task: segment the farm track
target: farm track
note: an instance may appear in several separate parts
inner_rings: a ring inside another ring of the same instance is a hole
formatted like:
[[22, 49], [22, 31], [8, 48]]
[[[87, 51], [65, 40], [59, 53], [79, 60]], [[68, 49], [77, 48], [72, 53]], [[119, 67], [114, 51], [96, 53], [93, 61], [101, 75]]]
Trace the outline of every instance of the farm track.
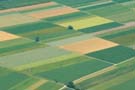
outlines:
[[0, 89], [5, 90], [69, 90], [73, 88], [78, 88], [82, 90], [134, 90], [135, 86], [134, 84], [135, 80], [135, 39], [135, 21], [134, 17], [135, 11], [135, 3], [130, 0], [80, 0], [76, 1], [72, 0], [29, 0], [29, 2], [26, 0], [2, 0], [0, 3], [0, 74]]
[[102, 31], [93, 33], [93, 35], [96, 35], [94, 36], [101, 34], [103, 34], [109, 32], [116, 31], [124, 29], [131, 27], [134, 27], [135, 26], [135, 22], [129, 22], [121, 26], [114, 28]]

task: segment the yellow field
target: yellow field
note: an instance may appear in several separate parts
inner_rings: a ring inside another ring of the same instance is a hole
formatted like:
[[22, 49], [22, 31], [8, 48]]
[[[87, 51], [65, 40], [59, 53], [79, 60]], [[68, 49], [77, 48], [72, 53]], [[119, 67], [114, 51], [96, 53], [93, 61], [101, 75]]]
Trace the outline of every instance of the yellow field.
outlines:
[[58, 23], [60, 25], [66, 27], [70, 25], [74, 27], [74, 29], [78, 30], [81, 29], [89, 27], [91, 27], [103, 24], [113, 22], [112, 20], [106, 19], [101, 17], [95, 16], [96, 17], [91, 17], [87, 18], [89, 17], [83, 19], [70, 22]]
[[32, 22], [37, 21], [39, 20], [28, 16], [27, 16], [19, 14], [12, 14], [10, 15], [6, 15], [0, 16], [0, 27], [5, 27], [14, 25], [18, 24], [22, 24]]
[[20, 38], [20, 37], [6, 32], [2, 31], [0, 31], [0, 42], [3, 41], [9, 40], [13, 39]]

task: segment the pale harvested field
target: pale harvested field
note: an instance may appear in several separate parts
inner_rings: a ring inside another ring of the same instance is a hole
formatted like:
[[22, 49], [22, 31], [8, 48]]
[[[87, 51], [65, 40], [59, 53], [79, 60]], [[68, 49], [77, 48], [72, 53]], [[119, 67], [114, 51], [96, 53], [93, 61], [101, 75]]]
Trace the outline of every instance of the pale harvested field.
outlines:
[[114, 65], [106, 68], [93, 73], [80, 78], [74, 81], [75, 84], [78, 84], [86, 80], [100, 75], [107, 72], [115, 69], [117, 67]]
[[2, 31], [0, 31], [0, 41], [12, 40], [13, 39], [20, 38], [20, 37], [6, 32]]
[[113, 21], [108, 19], [97, 16], [93, 17], [87, 17], [80, 20], [76, 20], [71, 22], [57, 23], [62, 26], [67, 27], [70, 25], [74, 27], [74, 29], [78, 30], [79, 29], [88, 28], [86, 27], [91, 27], [103, 24], [113, 22]]
[[37, 13], [29, 14], [29, 16], [33, 16], [32, 17], [41, 19], [42, 18], [46, 18], [55, 16], [62, 15], [75, 12], [78, 12], [79, 10], [69, 7], [65, 6], [66, 7], [60, 8], [55, 9], [42, 12]]
[[97, 35], [107, 33], [109, 32], [116, 31], [128, 28], [130, 27], [134, 27], [135, 26], [135, 22], [127, 22], [129, 23], [124, 23], [126, 24], [115, 28], [110, 29], [97, 32], [96, 32], [91, 35]]
[[26, 10], [29, 10], [39, 8], [50, 6], [58, 4], [54, 2], [47, 2], [49, 3], [35, 4], [37, 5], [26, 6], [17, 8], [13, 8], [4, 10], [0, 10], [0, 14], [1, 13], [14, 12]]
[[26, 16], [22, 14], [10, 14], [12, 15], [8, 15], [0, 16], [0, 28], [3, 27], [13, 26], [14, 25], [28, 23], [37, 21], [40, 19], [31, 18], [33, 17]]
[[39, 80], [39, 81], [28, 87], [27, 90], [35, 90], [39, 87], [47, 82], [47, 80]]
[[59, 47], [70, 51], [77, 52], [82, 54], [86, 54], [92, 52], [93, 52], [104, 49], [113, 47], [119, 45], [116, 43], [112, 43], [114, 42], [109, 41], [99, 38], [94, 38], [87, 40], [74, 43], [62, 46]]

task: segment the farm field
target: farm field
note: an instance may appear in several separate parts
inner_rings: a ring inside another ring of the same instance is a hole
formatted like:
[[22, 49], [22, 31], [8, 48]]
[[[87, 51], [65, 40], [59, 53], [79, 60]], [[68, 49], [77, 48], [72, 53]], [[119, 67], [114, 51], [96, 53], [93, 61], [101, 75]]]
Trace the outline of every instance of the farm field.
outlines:
[[135, 0], [0, 0], [0, 90], [134, 90], [135, 86], [134, 84], [135, 82]]

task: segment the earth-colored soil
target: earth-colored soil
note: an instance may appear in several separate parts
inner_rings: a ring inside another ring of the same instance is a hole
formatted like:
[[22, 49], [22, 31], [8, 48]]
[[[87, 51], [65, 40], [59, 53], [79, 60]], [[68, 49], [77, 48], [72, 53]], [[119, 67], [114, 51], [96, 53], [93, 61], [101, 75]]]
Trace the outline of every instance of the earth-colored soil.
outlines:
[[78, 43], [69, 44], [64, 46], [60, 46], [60, 48], [61, 48], [71, 51], [77, 52], [83, 54], [84, 54], [97, 51], [100, 50], [113, 47], [119, 45], [117, 43], [113, 43], [113, 42], [98, 38], [93, 38], [88, 40], [77, 42]]
[[18, 38], [20, 38], [20, 37], [6, 32], [2, 31], [0, 31], [0, 42], [3, 41], [10, 40]]
[[40, 4], [28, 6], [16, 8], [13, 8], [4, 10], [0, 10], [0, 14], [1, 13], [13, 12], [25, 10], [29, 10], [38, 8], [50, 6], [58, 4], [54, 2], [49, 2], [47, 3]]
[[36, 18], [46, 18], [56, 16], [70, 13], [77, 12], [80, 10], [74, 9], [70, 7], [64, 6], [66, 7], [60, 8], [59, 8], [51, 10], [38, 13], [37, 13], [32, 14], [28, 15]]
[[37, 82], [27, 88], [29, 90], [35, 90], [42, 85], [48, 81], [46, 80], [41, 80]]

